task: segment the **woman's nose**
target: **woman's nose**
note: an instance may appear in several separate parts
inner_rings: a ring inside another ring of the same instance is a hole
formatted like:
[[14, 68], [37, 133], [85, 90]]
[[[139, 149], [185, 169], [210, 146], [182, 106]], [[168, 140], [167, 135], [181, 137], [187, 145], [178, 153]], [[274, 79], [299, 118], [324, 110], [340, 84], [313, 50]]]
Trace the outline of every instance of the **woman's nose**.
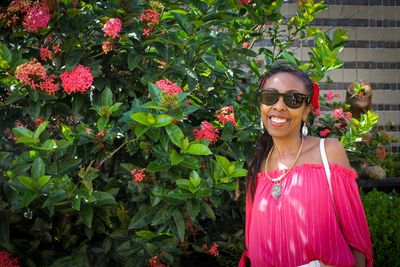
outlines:
[[273, 106], [274, 109], [279, 110], [285, 109], [287, 108], [286, 104], [285, 104], [282, 96], [279, 96], [278, 100]]

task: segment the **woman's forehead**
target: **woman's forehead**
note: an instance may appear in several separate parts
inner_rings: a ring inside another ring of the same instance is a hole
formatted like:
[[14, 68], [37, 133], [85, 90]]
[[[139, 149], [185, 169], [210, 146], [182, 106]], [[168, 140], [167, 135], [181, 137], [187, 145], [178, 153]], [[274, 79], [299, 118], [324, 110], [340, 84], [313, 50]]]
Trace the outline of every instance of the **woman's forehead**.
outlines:
[[298, 77], [293, 74], [285, 72], [281, 72], [273, 75], [266, 80], [264, 84], [263, 89], [271, 88], [276, 89], [280, 91], [284, 91], [295, 90], [303, 93], [307, 93], [306, 86], [302, 80]]

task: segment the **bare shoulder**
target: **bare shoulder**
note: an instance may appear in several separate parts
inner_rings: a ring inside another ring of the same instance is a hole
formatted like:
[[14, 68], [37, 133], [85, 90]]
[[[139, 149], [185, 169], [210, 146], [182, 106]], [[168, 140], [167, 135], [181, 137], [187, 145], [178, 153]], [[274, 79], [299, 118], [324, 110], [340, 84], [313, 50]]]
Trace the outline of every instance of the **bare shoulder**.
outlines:
[[338, 164], [348, 168], [351, 168], [348, 157], [344, 148], [341, 143], [337, 139], [331, 138], [327, 138], [325, 142], [325, 147], [328, 159], [329, 162]]

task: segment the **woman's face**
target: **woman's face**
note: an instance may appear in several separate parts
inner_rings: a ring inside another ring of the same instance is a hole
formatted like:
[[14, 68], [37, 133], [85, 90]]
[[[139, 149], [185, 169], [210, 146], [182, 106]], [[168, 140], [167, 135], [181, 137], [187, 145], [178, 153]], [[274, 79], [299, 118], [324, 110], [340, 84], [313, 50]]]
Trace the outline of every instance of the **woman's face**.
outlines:
[[[261, 104], [261, 115], [264, 126], [270, 135], [274, 137], [283, 137], [294, 136], [300, 134], [300, 126], [302, 121], [306, 119], [311, 107], [306, 105], [305, 100], [299, 108], [289, 108], [284, 102], [282, 97], [279, 97], [279, 100], [275, 104], [269, 105]], [[270, 77], [264, 84], [262, 89], [275, 90], [281, 93], [295, 92], [309, 95], [304, 83], [298, 78], [292, 74], [281, 72], [283, 73], [278, 73]]]

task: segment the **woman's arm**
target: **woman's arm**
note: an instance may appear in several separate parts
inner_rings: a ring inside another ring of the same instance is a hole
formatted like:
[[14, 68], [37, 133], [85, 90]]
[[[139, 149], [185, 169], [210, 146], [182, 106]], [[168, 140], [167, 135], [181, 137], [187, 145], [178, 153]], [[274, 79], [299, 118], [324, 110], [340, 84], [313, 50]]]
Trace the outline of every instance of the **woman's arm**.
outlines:
[[354, 257], [356, 262], [355, 267], [365, 267], [366, 265], [366, 258], [364, 254], [356, 249], [350, 247], [352, 253]]

